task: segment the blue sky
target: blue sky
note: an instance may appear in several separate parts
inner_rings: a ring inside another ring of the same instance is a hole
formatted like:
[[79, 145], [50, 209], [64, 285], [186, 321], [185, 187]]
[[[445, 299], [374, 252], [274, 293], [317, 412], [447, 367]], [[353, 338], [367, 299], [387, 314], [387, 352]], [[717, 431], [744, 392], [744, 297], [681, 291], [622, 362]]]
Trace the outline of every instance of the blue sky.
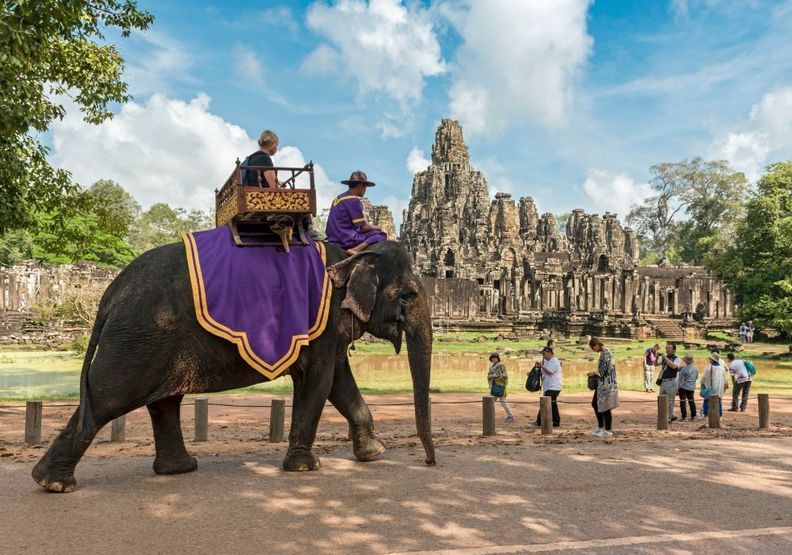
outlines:
[[340, 191], [337, 183], [359, 168], [379, 185], [368, 194], [374, 202], [391, 204], [398, 222], [410, 195], [413, 173], [427, 162], [437, 123], [445, 116], [461, 119], [471, 151], [472, 163], [487, 176], [491, 190], [534, 197], [541, 210], [559, 213], [578, 207], [601, 213], [608, 208], [623, 216], [630, 205], [647, 194], [650, 165], [697, 156], [726, 159], [754, 180], [765, 164], [792, 156], [792, 2], [705, 0], [490, 0], [401, 2], [397, 0], [292, 2], [187, 2], [162, 0], [139, 2], [157, 17], [151, 31], [116, 42], [127, 61], [126, 75], [135, 101], [118, 109], [118, 117], [97, 129], [88, 127], [73, 113], [52, 129], [53, 161], [72, 171], [76, 179], [86, 184], [104, 176], [118, 180], [146, 206], [161, 200], [180, 206], [210, 208], [213, 190], [233, 168], [234, 157], [249, 154], [261, 129], [271, 128], [281, 136], [281, 164], [312, 160], [320, 165], [320, 199], [323, 203]]

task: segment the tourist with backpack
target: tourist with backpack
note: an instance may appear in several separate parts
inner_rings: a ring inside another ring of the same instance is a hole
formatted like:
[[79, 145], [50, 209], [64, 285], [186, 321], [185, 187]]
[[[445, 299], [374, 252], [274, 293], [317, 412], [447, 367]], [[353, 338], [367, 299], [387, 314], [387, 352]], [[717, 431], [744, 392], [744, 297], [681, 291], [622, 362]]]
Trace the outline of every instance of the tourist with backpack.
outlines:
[[700, 395], [704, 398], [703, 405], [703, 414], [706, 418], [710, 410], [715, 410], [709, 407], [709, 396], [718, 396], [718, 405], [719, 416], [722, 416], [722, 399], [728, 387], [728, 381], [726, 369], [717, 351], [712, 351], [709, 356], [709, 363], [702, 374]]
[[617, 386], [615, 361], [611, 350], [606, 348], [602, 340], [596, 337], [592, 337], [589, 342], [589, 346], [595, 353], [599, 353], [599, 358], [597, 370], [588, 373], [589, 381], [589, 388], [594, 390], [592, 404], [597, 420], [598, 427], [591, 433], [596, 437], [612, 437], [612, 409], [617, 408], [619, 404], [618, 385]]
[[508, 383], [508, 374], [505, 366], [500, 359], [499, 353], [492, 353], [489, 358], [490, 366], [487, 377], [490, 389], [490, 394], [497, 399], [503, 407], [507, 415], [506, 422], [511, 424], [514, 420], [514, 416], [512, 411], [506, 398], [506, 387]]
[[749, 370], [745, 361], [736, 358], [734, 353], [728, 353], [727, 358], [729, 362], [729, 373], [732, 379], [733, 388], [732, 399], [732, 405], [729, 411], [735, 413], [738, 409], [738, 401], [739, 403], [739, 409], [742, 413], [746, 410], [748, 402], [752, 380], [752, 374]]
[[[550, 397], [552, 401], [552, 419], [554, 428], [560, 426], [560, 415], [557, 400], [562, 388], [562, 366], [560, 360], [554, 356], [554, 351], [550, 346], [546, 346], [541, 351], [543, 358], [535, 364], [541, 369], [544, 396]], [[540, 410], [534, 423], [534, 426], [541, 426], [541, 410]]]
[[748, 327], [744, 322], [740, 325], [739, 330], [739, 341], [743, 344], [747, 342], [748, 328]]

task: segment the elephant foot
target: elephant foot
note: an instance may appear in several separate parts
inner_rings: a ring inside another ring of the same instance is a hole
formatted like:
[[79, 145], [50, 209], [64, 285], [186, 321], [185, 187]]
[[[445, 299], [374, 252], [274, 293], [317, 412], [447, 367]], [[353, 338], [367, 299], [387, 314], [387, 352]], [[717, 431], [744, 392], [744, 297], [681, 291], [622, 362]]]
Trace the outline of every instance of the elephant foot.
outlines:
[[286, 471], [308, 471], [319, 470], [321, 466], [319, 458], [309, 451], [297, 451], [293, 452], [290, 450], [283, 459], [283, 469]]
[[353, 449], [354, 454], [358, 461], [364, 462], [373, 460], [386, 451], [386, 448], [382, 442], [376, 438], [364, 438], [360, 443], [356, 443]]
[[197, 459], [186, 453], [182, 456], [169, 458], [157, 456], [153, 464], [153, 469], [156, 474], [161, 475], [169, 475], [193, 472], [197, 469]]
[[76, 490], [76, 481], [72, 470], [60, 470], [54, 469], [45, 456], [40, 460], [33, 469], [32, 476], [35, 482], [40, 486], [51, 492], [62, 493], [69, 493]]

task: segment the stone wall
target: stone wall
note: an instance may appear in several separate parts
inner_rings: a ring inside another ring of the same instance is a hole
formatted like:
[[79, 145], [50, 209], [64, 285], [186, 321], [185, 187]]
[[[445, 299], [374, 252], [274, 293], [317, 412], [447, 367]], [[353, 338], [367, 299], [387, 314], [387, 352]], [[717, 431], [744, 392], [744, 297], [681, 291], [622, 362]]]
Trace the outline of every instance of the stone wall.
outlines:
[[362, 201], [364, 211], [364, 215], [368, 223], [380, 227], [386, 234], [389, 240], [396, 240], [398, 237], [393, 216], [389, 208], [384, 205], [372, 205], [368, 199], [364, 197]]

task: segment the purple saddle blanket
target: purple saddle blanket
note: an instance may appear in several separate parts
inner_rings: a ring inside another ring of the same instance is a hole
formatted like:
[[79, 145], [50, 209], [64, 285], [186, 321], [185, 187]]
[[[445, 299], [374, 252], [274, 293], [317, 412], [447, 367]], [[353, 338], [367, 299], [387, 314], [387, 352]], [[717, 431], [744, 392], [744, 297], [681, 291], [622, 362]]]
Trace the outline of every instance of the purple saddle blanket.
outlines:
[[292, 247], [288, 253], [276, 247], [238, 247], [234, 244], [229, 227], [225, 227], [183, 235], [196, 316], [201, 326], [209, 332], [235, 344], [241, 356], [255, 369], [270, 379], [277, 377], [296, 361], [301, 349], [312, 340], [322, 334], [327, 324], [332, 287], [326, 271], [325, 244], [312, 242], [308, 245]]

